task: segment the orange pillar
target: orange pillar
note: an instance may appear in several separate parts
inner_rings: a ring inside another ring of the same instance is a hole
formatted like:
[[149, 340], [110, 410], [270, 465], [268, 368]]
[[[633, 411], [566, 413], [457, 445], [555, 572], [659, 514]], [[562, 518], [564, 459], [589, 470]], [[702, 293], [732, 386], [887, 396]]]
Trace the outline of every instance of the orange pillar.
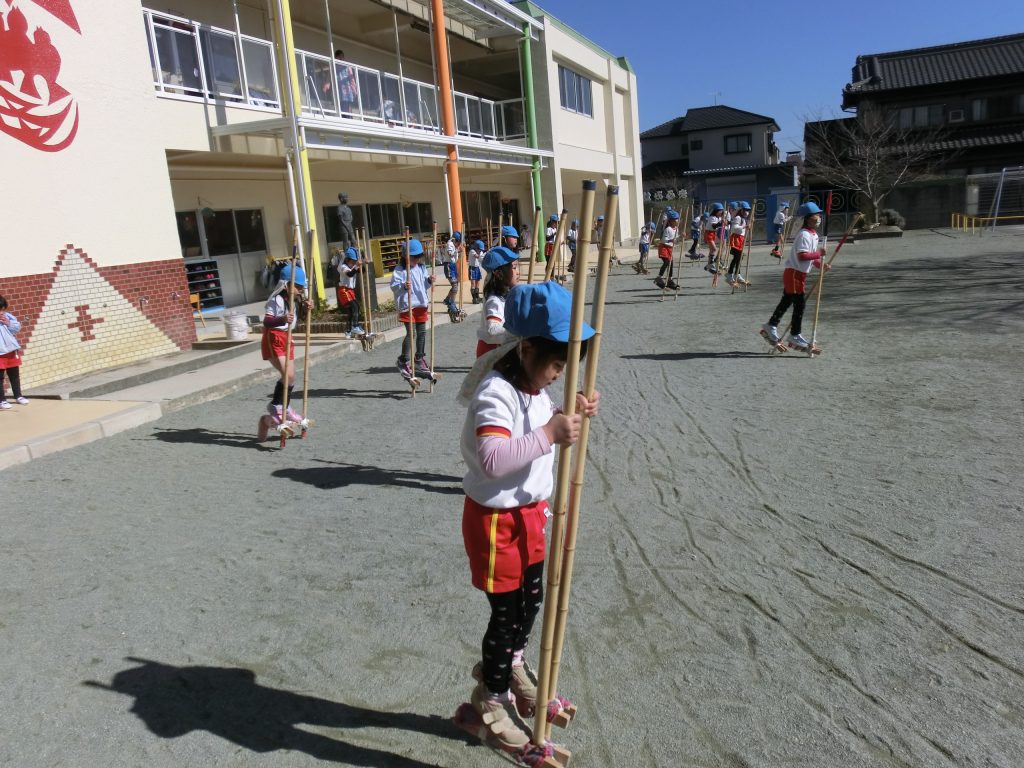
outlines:
[[[432, 14], [432, 29], [437, 68], [441, 122], [444, 135], [455, 136], [457, 132], [454, 111], [454, 94], [451, 80], [443, 0], [431, 0]], [[450, 143], [447, 147], [446, 171], [448, 179], [448, 193], [453, 229], [463, 229], [464, 225], [461, 203], [461, 188], [456, 146]]]

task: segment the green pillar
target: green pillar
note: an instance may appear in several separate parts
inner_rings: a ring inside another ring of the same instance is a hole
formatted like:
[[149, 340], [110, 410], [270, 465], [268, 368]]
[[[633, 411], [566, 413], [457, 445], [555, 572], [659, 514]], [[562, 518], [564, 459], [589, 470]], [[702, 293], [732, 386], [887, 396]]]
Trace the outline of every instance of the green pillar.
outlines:
[[[522, 55], [523, 63], [524, 97], [527, 126], [527, 136], [528, 146], [533, 149], [539, 148], [537, 129], [537, 120], [535, 103], [531, 48], [531, 33], [529, 24], [525, 24], [523, 28]], [[543, 210], [541, 180], [541, 166], [539, 157], [534, 156], [532, 160], [532, 178], [533, 184], [534, 206]], [[535, 238], [538, 233], [533, 233]]]

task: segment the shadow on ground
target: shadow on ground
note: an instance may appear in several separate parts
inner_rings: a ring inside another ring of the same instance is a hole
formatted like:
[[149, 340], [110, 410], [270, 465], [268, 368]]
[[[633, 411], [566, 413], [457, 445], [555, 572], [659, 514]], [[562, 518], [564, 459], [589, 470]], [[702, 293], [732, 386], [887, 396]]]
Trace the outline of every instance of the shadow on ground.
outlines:
[[173, 429], [169, 428], [156, 428], [152, 436], [144, 439], [150, 440], [154, 439], [160, 441], [175, 444], [191, 443], [196, 444], [260, 449], [260, 445], [256, 440], [256, 424], [254, 420], [253, 433], [235, 433], [219, 432], [202, 428]]
[[[427, 492], [454, 495], [463, 495], [462, 477], [428, 472], [417, 472], [400, 469], [389, 469], [320, 460], [326, 467], [286, 468], [275, 471], [271, 475], [329, 490], [355, 485], [380, 486], [397, 486]], [[455, 485], [437, 485], [440, 483], [455, 483]]]
[[130, 656], [126, 660], [138, 665], [116, 673], [110, 684], [85, 680], [84, 685], [129, 696], [136, 699], [129, 710], [142, 720], [150, 732], [162, 738], [177, 738], [194, 731], [205, 731], [259, 754], [282, 750], [299, 751], [320, 760], [352, 765], [379, 768], [427, 768], [431, 765], [382, 750], [358, 746], [296, 727], [300, 724], [330, 728], [384, 728], [408, 730], [467, 742], [467, 738], [447, 719], [441, 716], [382, 712], [256, 684], [255, 675], [250, 669], [195, 666], [179, 667]]

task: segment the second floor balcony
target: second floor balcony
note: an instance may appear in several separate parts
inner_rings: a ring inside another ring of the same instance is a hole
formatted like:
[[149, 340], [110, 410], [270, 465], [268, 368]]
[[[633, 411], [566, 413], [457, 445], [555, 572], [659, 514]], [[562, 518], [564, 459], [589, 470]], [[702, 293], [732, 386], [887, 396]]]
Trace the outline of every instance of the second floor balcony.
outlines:
[[[156, 93], [168, 97], [224, 104], [281, 114], [281, 103], [273, 46], [269, 41], [149, 9], [142, 9]], [[324, 120], [357, 121], [372, 127], [410, 129], [440, 135], [442, 131], [438, 107], [438, 89], [432, 84], [302, 50], [295, 51], [303, 115]], [[457, 133], [461, 136], [504, 142], [521, 140], [526, 136], [523, 98], [492, 100], [455, 91], [453, 103]]]

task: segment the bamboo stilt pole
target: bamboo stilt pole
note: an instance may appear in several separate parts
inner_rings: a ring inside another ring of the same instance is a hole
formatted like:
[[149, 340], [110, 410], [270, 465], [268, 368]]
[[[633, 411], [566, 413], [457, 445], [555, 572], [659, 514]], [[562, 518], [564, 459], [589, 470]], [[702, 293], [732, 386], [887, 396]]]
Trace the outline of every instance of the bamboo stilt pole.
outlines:
[[[746, 268], [745, 269], [749, 270], [749, 263], [750, 251], [753, 239], [753, 229], [756, 218], [756, 213], [752, 207], [749, 220], [746, 224], [745, 231]], [[736, 284], [734, 283], [732, 287], [731, 294], [736, 292]], [[744, 293], [746, 292], [747, 286], [746, 281], [743, 286]]]
[[[285, 425], [287, 421], [287, 411], [289, 402], [288, 381], [288, 374], [289, 368], [293, 367], [291, 359], [291, 351], [293, 332], [293, 323], [289, 321], [287, 332], [282, 376], [283, 394], [281, 420], [280, 447], [284, 448], [286, 444], [287, 432]], [[294, 315], [294, 292], [296, 269], [298, 258], [299, 236], [299, 226], [295, 225], [293, 231], [293, 245], [288, 296], [288, 313]]]
[[407, 315], [408, 319], [407, 326], [409, 349], [407, 361], [412, 371], [412, 378], [410, 382], [411, 397], [415, 398], [417, 387], [415, 383], [415, 330], [413, 318], [411, 268], [412, 270], [412, 258], [409, 252], [410, 244], [410, 228], [405, 226], [405, 249], [404, 253], [406, 273]]
[[[301, 438], [305, 439], [308, 429], [308, 381], [310, 360], [312, 303], [311, 296], [307, 294], [305, 305], [305, 323], [303, 369], [302, 416]], [[309, 282], [311, 272], [304, 267], [304, 272], [307, 276], [307, 286]], [[309, 235], [311, 239], [315, 238], [315, 230], [310, 230]], [[307, 248], [305, 253], [311, 253], [311, 249]]]
[[[435, 311], [434, 290], [436, 270], [436, 253], [437, 247], [438, 225], [434, 220], [432, 229], [431, 264], [430, 309], [430, 369], [433, 373], [435, 364], [435, 319], [434, 315]], [[432, 376], [428, 388], [428, 393], [433, 394], [434, 380]]]
[[[551, 684], [554, 638], [562, 572], [562, 550], [565, 534], [572, 452], [572, 447], [561, 447], [559, 451], [548, 562], [543, 624], [538, 675], [538, 688], [535, 727], [533, 733], [534, 743], [542, 747], [546, 741], [547, 721], [547, 704], [556, 692]], [[563, 412], [571, 418], [576, 412], [576, 394], [579, 375], [579, 361], [584, 311], [587, 268], [578, 264], [574, 281], [568, 353], [564, 379], [564, 397]], [[580, 247], [588, 250], [592, 234], [594, 200], [596, 189], [596, 181], [583, 181], [583, 193]]]
[[533, 283], [534, 269], [536, 258], [539, 236], [538, 228], [540, 227], [542, 214], [540, 207], [536, 207], [534, 221], [534, 232], [533, 230], [529, 252], [528, 283]]
[[374, 334], [373, 329], [372, 305], [373, 299], [371, 292], [376, 292], [376, 282], [369, 270], [365, 267], [372, 263], [371, 254], [371, 248], [368, 230], [363, 228], [364, 246], [363, 256], [366, 261], [366, 263], [361, 271], [366, 285], [365, 299], [366, 309], [366, 318], [367, 326], [365, 329], [371, 340], [371, 347]]
[[457, 299], [459, 312], [463, 311], [464, 301], [464, 293], [466, 278], [468, 277], [465, 242], [466, 244], [466, 231], [465, 222], [461, 222], [461, 227], [462, 237], [457, 247], [457, 261], [456, 265], [458, 284]]
[[[566, 530], [561, 568], [562, 573], [554, 632], [549, 690], [553, 693], [557, 691], [561, 657], [563, 651], [581, 506], [589, 436], [590, 418], [584, 416], [581, 426], [580, 436], [574, 451]], [[596, 332], [589, 342], [583, 386], [583, 393], [588, 400], [593, 397], [595, 391], [604, 315], [606, 293], [618, 208], [618, 186], [608, 186], [605, 209], [605, 225], [599, 251], [599, 259], [591, 312], [591, 325]], [[543, 701], [538, 697], [538, 708]]]
[[[677, 271], [678, 278], [675, 282], [676, 286], [673, 299], [674, 301], [678, 299], [679, 291], [679, 287], [682, 277], [682, 273], [684, 254], [685, 237], [683, 235], [683, 231], [689, 231], [683, 227], [688, 227], [688, 222], [692, 208], [692, 203], [689, 203], [687, 208], [686, 219], [681, 219], [680, 224], [677, 231], [676, 242], [679, 246], [678, 264]], [[671, 278], [672, 268], [670, 266], [670, 280]], [[672, 259], [675, 264], [677, 259]]]

